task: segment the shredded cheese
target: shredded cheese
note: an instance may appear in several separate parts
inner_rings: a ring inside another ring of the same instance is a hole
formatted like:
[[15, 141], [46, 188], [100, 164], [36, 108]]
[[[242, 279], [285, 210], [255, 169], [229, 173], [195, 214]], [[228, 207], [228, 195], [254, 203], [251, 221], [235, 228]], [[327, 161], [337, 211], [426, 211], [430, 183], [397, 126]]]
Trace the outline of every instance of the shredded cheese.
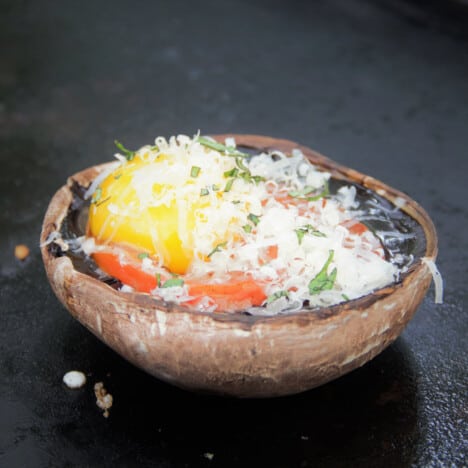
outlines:
[[431, 273], [433, 278], [434, 285], [435, 291], [435, 296], [434, 301], [437, 305], [443, 303], [443, 280], [441, 275], [435, 263], [430, 257], [424, 257], [420, 260], [427, 266]]
[[86, 191], [83, 197], [85, 200], [92, 196], [95, 192], [98, 187], [104, 179], [108, 177], [113, 171], [123, 163], [120, 161], [118, 162], [113, 162], [94, 179]]
[[[263, 285], [268, 300], [260, 307], [251, 307], [250, 312], [258, 314], [274, 314], [299, 310], [306, 301], [309, 306], [327, 306], [365, 295], [398, 279], [401, 272], [397, 264], [387, 260], [380, 239], [358, 221], [367, 215], [361, 211], [354, 186], [343, 186], [333, 196], [328, 193], [329, 173], [316, 169], [298, 149], [290, 155], [277, 151], [247, 157], [239, 156], [233, 139], [227, 139], [225, 149], [218, 150], [215, 142], [180, 135], [167, 140], [158, 136], [154, 146], [145, 146], [135, 152], [131, 162], [119, 155], [113, 168], [100, 174], [88, 189], [85, 196], [90, 197], [110, 178], [116, 179], [129, 168], [129, 183], [101, 207], [95, 202], [90, 213], [106, 213], [106, 217], [97, 230], [96, 241], [88, 241], [83, 249], [89, 254], [114, 241], [124, 227], [128, 232], [134, 225], [145, 226], [151, 239], [150, 248], [155, 255], [142, 261], [142, 269], [156, 276], [168, 271], [166, 259], [173, 257], [175, 247], [189, 260], [181, 278], [187, 281], [210, 277], [214, 283], [226, 281], [231, 272], [240, 272]], [[192, 300], [186, 283], [182, 282], [172, 287], [157, 286], [151, 293], [167, 301], [182, 303]], [[197, 303], [198, 310], [213, 311], [217, 306], [207, 297]], [[441, 299], [440, 274], [433, 272], [436, 289], [436, 301]], [[171, 242], [167, 240], [167, 229], [173, 229]], [[428, 267], [434, 272], [435, 265], [426, 260]], [[132, 237], [124, 240], [131, 245]]]

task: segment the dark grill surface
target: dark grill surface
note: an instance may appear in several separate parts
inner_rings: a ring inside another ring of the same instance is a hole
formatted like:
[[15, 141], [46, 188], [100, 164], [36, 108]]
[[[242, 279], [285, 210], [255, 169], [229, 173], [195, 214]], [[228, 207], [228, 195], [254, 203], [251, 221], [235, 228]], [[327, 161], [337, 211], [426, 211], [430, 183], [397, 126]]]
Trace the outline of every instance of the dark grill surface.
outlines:
[[[399, 0], [300, 1], [296, 0], [103, 1], [99, 2], [4, 0], [0, 7], [0, 467], [332, 467], [467, 466], [467, 306], [468, 44], [468, 2]], [[297, 141], [408, 193], [429, 212], [439, 233], [439, 266], [446, 284], [444, 305], [434, 305], [432, 288], [411, 323], [396, 342], [369, 364], [327, 385], [296, 396], [267, 400], [238, 400], [192, 394], [166, 385], [131, 366], [70, 317], [51, 291], [43, 269], [38, 243], [42, 219], [50, 198], [71, 173], [112, 158], [114, 138], [133, 148], [152, 141], [156, 135], [195, 134], [199, 128], [204, 134], [231, 133], [263, 134]], [[115, 399], [107, 420], [95, 404], [93, 384], [101, 380]], [[88, 384], [80, 390], [68, 390], [62, 383], [63, 373], [76, 368], [88, 374]], [[14, 258], [15, 244], [26, 243], [32, 252], [23, 263]]]

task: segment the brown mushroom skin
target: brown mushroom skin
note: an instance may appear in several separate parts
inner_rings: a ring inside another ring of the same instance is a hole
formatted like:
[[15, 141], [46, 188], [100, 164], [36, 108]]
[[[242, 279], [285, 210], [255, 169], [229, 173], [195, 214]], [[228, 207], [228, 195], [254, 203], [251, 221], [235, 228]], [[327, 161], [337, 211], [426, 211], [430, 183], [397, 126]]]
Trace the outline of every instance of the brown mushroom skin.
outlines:
[[[107, 166], [100, 164], [69, 177], [67, 184], [54, 195], [46, 212], [41, 235], [42, 254], [47, 276], [56, 295], [73, 316], [105, 343], [129, 361], [157, 378], [186, 389], [239, 397], [272, 397], [299, 393], [326, 383], [368, 362], [397, 338], [414, 314], [429, 288], [432, 276], [427, 266], [419, 258], [400, 282], [358, 299], [327, 308], [271, 317], [262, 317], [237, 314], [196, 312], [176, 305], [166, 304], [147, 294], [121, 292], [90, 276], [77, 271], [68, 256], [56, 256], [45, 242], [51, 232], [58, 230], [66, 216], [73, 198], [71, 187], [75, 182], [85, 187]], [[221, 135], [213, 137], [222, 143], [227, 136], [235, 138], [237, 145], [262, 150], [277, 149], [288, 153], [297, 147], [317, 166], [332, 173], [333, 177], [357, 183], [400, 205], [405, 201], [401, 209], [419, 223], [426, 237], [425, 257], [435, 260], [437, 253], [437, 236], [432, 222], [426, 212], [411, 198], [375, 179], [340, 165], [306, 147], [290, 141], [252, 135]]]

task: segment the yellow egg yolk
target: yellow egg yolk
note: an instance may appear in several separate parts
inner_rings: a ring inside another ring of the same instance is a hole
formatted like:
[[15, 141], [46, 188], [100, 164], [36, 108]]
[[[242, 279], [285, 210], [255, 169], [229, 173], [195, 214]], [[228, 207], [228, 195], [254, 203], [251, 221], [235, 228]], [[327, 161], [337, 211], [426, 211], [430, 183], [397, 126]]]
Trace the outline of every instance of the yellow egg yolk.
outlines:
[[[163, 266], [173, 273], [185, 274], [194, 257], [192, 232], [195, 225], [195, 210], [206, 204], [200, 197], [181, 200], [175, 197], [158, 205], [158, 199], [166, 195], [169, 190], [175, 190], [172, 186], [156, 183], [152, 184], [151, 203], [145, 202], [138, 194], [134, 178], [136, 171], [146, 170], [153, 163], [136, 157], [132, 161], [126, 162], [105, 178], [93, 195], [90, 207], [88, 229], [89, 233], [100, 244], [115, 243], [132, 247], [160, 259]], [[191, 183], [185, 179], [184, 184]], [[160, 156], [158, 161], [165, 158]]]

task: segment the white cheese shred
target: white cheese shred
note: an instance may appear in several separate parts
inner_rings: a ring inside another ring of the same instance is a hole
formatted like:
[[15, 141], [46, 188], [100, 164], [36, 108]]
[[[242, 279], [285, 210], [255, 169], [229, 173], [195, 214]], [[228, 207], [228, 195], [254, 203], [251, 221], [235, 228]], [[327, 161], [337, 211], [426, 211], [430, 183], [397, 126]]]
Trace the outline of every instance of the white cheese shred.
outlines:
[[443, 303], [443, 280], [441, 275], [435, 263], [430, 257], [424, 257], [420, 260], [427, 266], [431, 273], [433, 278], [434, 285], [435, 291], [435, 296], [434, 301], [437, 305]]
[[84, 373], [80, 371], [74, 370], [67, 372], [63, 377], [63, 381], [66, 386], [71, 389], [75, 389], [83, 387], [86, 383], [86, 377]]
[[49, 245], [56, 241], [56, 240], [61, 238], [61, 236], [60, 232], [56, 231], [53, 231], [49, 233], [44, 242], [41, 243], [40, 246], [42, 248]]
[[[267, 152], [249, 156], [233, 150], [236, 144], [233, 138], [226, 139], [226, 148], [210, 138], [179, 136], [168, 139], [157, 137], [154, 145], [141, 147], [129, 162], [121, 157], [99, 174], [86, 191], [85, 198], [95, 195], [90, 211], [90, 231], [96, 237], [88, 240], [75, 239], [67, 245], [72, 251], [79, 249], [89, 255], [100, 249], [115, 249], [114, 243], [128, 244], [136, 249], [149, 250], [137, 267], [158, 279], [157, 286], [150, 293], [163, 300], [181, 304], [194, 302], [199, 311], [216, 311], [217, 304], [214, 297], [191, 292], [190, 284], [207, 283], [217, 284], [236, 279], [239, 272], [262, 288], [255, 300], [243, 299], [241, 306], [256, 315], [271, 315], [299, 311], [306, 302], [309, 307], [328, 306], [365, 295], [398, 279], [406, 260], [396, 256], [388, 261], [381, 243], [397, 245], [413, 235], [390, 231], [384, 226], [382, 232], [375, 233], [365, 225], [366, 216], [373, 218], [383, 212], [386, 219], [405, 202], [399, 197], [391, 209], [378, 203], [362, 206], [355, 186], [342, 184], [337, 193], [329, 193], [331, 174], [314, 167], [298, 148], [289, 155], [279, 151]], [[436, 286], [436, 303], [442, 302], [442, 281], [434, 263], [426, 259]], [[179, 283], [165, 284], [171, 272], [182, 275]], [[117, 249], [121, 264], [125, 263], [124, 249]], [[45, 242], [59, 241], [54, 234]], [[125, 284], [121, 291], [132, 291]]]
[[123, 163], [119, 161], [109, 164], [109, 167], [104, 170], [95, 178], [86, 191], [83, 196], [85, 200], [86, 200], [93, 195], [99, 185], [113, 172], [114, 172], [117, 167]]

